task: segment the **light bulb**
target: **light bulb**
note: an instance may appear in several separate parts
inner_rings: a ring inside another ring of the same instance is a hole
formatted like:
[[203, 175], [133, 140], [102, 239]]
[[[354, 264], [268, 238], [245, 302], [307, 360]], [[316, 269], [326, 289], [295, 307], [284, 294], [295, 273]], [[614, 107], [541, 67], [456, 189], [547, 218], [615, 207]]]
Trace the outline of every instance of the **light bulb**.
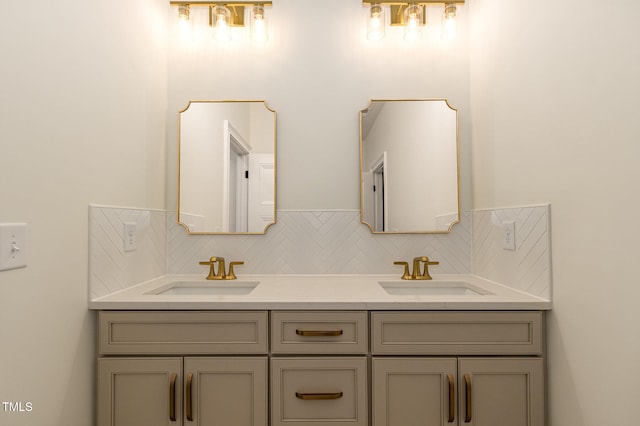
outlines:
[[383, 38], [385, 34], [385, 23], [384, 10], [380, 4], [371, 4], [369, 17], [367, 23], [367, 38], [374, 41], [379, 40]]
[[443, 21], [442, 38], [447, 41], [452, 40], [456, 37], [456, 8], [455, 4], [446, 4], [444, 14]]
[[264, 42], [268, 40], [268, 22], [266, 18], [265, 13], [264, 6], [260, 5], [256, 5], [251, 8], [251, 17], [250, 24], [251, 38], [255, 41], [260, 42]]
[[178, 15], [180, 20], [183, 21], [189, 21], [190, 15], [190, 6], [187, 4], [180, 4], [178, 8]]
[[230, 10], [226, 7], [217, 5], [212, 8], [211, 13], [211, 20], [210, 24], [213, 26], [214, 32], [214, 38], [219, 41], [224, 42], [229, 42], [231, 39], [230, 25], [231, 19], [231, 14]]
[[188, 40], [193, 37], [193, 33], [192, 22], [190, 19], [190, 8], [188, 4], [181, 4], [178, 8], [179, 27], [180, 37], [184, 40]]
[[419, 5], [415, 4], [411, 4], [405, 9], [404, 16], [405, 27], [404, 34], [404, 39], [410, 41], [417, 40], [421, 38], [421, 31], [420, 27], [422, 24], [423, 19], [422, 14], [422, 9]]

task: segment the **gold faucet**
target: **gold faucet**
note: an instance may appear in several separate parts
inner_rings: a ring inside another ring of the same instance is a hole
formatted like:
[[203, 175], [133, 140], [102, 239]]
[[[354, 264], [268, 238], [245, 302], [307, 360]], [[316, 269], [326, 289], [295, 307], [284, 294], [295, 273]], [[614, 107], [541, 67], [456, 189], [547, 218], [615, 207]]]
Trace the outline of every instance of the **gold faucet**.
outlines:
[[[233, 261], [229, 263], [229, 272], [230, 273], [226, 274], [225, 269], [225, 259], [221, 257], [212, 256], [209, 261], [200, 261], [199, 264], [202, 265], [210, 265], [210, 270], [208, 276], [205, 278], [208, 280], [234, 280], [237, 278], [234, 272], [234, 266], [238, 265], [242, 265], [245, 263], [242, 261]], [[217, 273], [215, 267], [217, 263]]]
[[[421, 256], [413, 258], [413, 270], [411, 274], [409, 272], [409, 266], [408, 262], [399, 261], [395, 261], [394, 264], [397, 265], [404, 266], [404, 270], [403, 274], [401, 278], [405, 280], [431, 280], [432, 278], [429, 273], [428, 266], [433, 265], [437, 265], [440, 263], [436, 261], [430, 261], [427, 256]], [[424, 268], [425, 269], [421, 270], [421, 264], [424, 263]]]

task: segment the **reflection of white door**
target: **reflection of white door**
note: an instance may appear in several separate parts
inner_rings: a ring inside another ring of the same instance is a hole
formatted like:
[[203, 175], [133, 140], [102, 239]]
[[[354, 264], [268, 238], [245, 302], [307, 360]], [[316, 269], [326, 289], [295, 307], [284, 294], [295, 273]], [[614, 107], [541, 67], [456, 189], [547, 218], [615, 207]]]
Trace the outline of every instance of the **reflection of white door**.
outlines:
[[230, 151], [229, 172], [229, 202], [228, 206], [229, 210], [229, 224], [228, 228], [229, 232], [247, 232], [248, 188], [246, 173], [248, 169], [248, 155], [235, 149], [233, 145]]
[[275, 191], [275, 163], [273, 154], [261, 154], [255, 153], [249, 155], [249, 174], [248, 217], [248, 232], [263, 232], [269, 224], [274, 223]]

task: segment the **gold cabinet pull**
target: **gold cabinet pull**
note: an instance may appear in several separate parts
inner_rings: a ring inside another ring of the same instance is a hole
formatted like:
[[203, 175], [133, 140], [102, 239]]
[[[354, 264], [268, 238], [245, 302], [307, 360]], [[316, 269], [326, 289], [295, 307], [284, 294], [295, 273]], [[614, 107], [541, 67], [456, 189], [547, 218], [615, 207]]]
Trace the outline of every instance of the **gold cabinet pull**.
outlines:
[[302, 330], [296, 329], [296, 334], [302, 336], [310, 337], [329, 336], [338, 336], [343, 335], [343, 330], [330, 330], [326, 331], [318, 330], [320, 331], [308, 330]]
[[169, 416], [171, 421], [176, 421], [175, 410], [175, 402], [176, 404], [175, 397], [176, 399], [175, 392], [175, 386], [177, 377], [177, 373], [171, 373], [170, 379], [169, 394]]
[[464, 374], [465, 384], [465, 394], [466, 404], [465, 423], [471, 422], [472, 416], [472, 388], [471, 379], [469, 374]]
[[449, 390], [449, 405], [448, 422], [451, 423], [455, 420], [455, 386], [454, 377], [451, 373], [447, 375]]
[[302, 393], [296, 392], [296, 398], [303, 400], [333, 400], [341, 398], [343, 396], [343, 392], [331, 393]]
[[185, 394], [186, 392], [186, 408], [185, 406], [186, 417], [188, 421], [193, 421], [192, 410], [192, 384], [193, 374], [189, 373], [187, 376]]

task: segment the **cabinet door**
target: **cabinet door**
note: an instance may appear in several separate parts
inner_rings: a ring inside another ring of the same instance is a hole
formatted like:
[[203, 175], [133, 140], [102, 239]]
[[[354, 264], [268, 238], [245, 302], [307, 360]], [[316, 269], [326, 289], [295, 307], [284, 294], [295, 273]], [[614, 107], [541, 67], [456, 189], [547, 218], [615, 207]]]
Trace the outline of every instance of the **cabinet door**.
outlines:
[[457, 358], [374, 358], [372, 362], [372, 392], [373, 426], [430, 426], [457, 425], [455, 401], [455, 393]]
[[142, 425], [167, 426], [178, 426], [182, 424], [181, 409], [182, 358], [99, 358], [98, 363], [98, 377], [97, 390], [98, 394], [97, 413], [97, 426], [138, 426]]
[[543, 358], [460, 358], [458, 376], [460, 396], [460, 424], [472, 426], [544, 426], [544, 379]]
[[185, 358], [184, 364], [185, 388], [185, 408], [184, 413], [185, 425], [228, 426], [267, 426], [267, 357], [251, 358], [236, 357], [232, 358]]

